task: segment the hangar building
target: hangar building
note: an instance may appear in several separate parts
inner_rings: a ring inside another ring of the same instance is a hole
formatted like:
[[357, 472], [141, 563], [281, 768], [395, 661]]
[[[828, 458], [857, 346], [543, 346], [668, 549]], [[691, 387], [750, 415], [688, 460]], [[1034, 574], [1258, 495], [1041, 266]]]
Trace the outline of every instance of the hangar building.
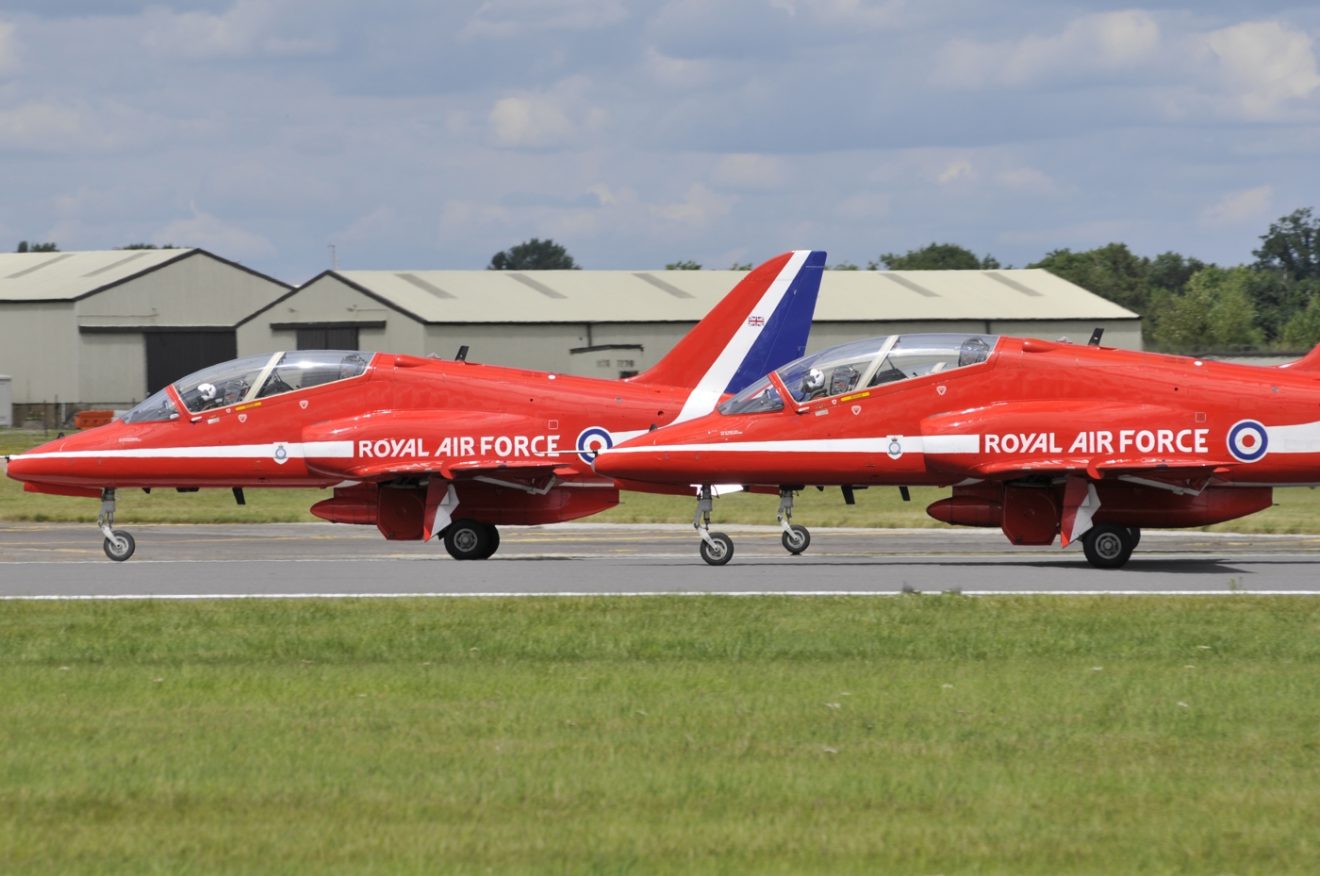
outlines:
[[0, 254], [0, 372], [12, 376], [11, 389], [17, 424], [31, 417], [59, 423], [67, 419], [62, 409], [71, 404], [123, 408], [179, 376], [237, 355], [236, 325], [289, 291], [291, 286], [199, 249], [85, 251]]
[[[469, 345], [473, 361], [602, 377], [626, 376], [651, 366], [745, 275], [739, 271], [328, 271], [294, 290], [238, 326], [240, 351], [329, 347], [454, 356], [461, 345]], [[1105, 345], [1141, 349], [1140, 316], [1041, 269], [980, 271], [825, 271], [809, 344], [812, 350], [859, 337], [917, 331], [987, 332], [1087, 341], [1095, 327], [1105, 328]]]

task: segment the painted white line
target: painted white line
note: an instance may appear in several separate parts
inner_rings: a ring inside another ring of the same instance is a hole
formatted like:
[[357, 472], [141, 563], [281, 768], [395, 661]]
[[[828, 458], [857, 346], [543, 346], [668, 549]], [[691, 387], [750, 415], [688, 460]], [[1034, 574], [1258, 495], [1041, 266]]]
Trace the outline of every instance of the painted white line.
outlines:
[[0, 601], [234, 600], [319, 599], [457, 599], [627, 597], [877, 597], [957, 595], [972, 597], [1018, 596], [1165, 596], [1232, 597], [1320, 596], [1320, 590], [1223, 590], [1112, 591], [1102, 590], [1071, 591], [1015, 590], [951, 591], [851, 591], [652, 591], [622, 592], [618, 591], [508, 592], [503, 591], [455, 593], [432, 592], [352, 593], [197, 594], [140, 594], [8, 595], [0, 596]]

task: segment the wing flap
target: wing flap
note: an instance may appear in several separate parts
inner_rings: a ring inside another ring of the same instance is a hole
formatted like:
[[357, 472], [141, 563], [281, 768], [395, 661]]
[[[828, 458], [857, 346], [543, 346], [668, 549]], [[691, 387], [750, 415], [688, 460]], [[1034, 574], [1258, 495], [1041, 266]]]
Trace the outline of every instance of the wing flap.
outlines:
[[1217, 460], [1192, 457], [1166, 457], [1146, 456], [1100, 459], [1080, 456], [1033, 460], [1008, 460], [1000, 462], [988, 462], [970, 467], [972, 476], [987, 479], [1007, 479], [1034, 474], [1056, 474], [1085, 473], [1094, 480], [1125, 475], [1136, 475], [1158, 479], [1206, 479], [1229, 471], [1241, 463], [1234, 460]]

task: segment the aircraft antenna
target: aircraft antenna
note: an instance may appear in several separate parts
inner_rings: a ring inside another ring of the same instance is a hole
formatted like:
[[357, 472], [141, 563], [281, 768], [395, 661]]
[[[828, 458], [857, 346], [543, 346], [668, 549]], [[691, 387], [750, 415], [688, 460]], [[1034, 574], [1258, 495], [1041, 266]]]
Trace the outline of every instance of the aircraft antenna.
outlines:
[[1090, 339], [1087, 345], [1094, 346], [1099, 346], [1102, 337], [1104, 332], [1104, 327], [1098, 327], [1094, 329]]

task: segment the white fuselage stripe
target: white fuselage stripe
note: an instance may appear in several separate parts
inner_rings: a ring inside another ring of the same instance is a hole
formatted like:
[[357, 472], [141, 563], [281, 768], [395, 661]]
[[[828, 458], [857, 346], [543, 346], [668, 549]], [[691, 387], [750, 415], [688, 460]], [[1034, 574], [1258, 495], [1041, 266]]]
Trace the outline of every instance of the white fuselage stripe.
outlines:
[[216, 445], [139, 448], [110, 448], [92, 451], [62, 451], [17, 454], [11, 459], [20, 460], [89, 459], [138, 458], [147, 459], [274, 458], [282, 447], [286, 458], [352, 458], [354, 454], [353, 441], [322, 441], [318, 442], [273, 442], [264, 444]]
[[855, 438], [743, 441], [648, 446], [644, 445], [618, 447], [606, 452], [620, 454], [663, 451], [669, 452], [736, 453], [771, 452], [794, 453], [875, 453], [892, 455], [896, 442], [901, 453], [953, 454], [974, 454], [979, 452], [980, 435], [947, 435], [943, 436], [898, 436]]

